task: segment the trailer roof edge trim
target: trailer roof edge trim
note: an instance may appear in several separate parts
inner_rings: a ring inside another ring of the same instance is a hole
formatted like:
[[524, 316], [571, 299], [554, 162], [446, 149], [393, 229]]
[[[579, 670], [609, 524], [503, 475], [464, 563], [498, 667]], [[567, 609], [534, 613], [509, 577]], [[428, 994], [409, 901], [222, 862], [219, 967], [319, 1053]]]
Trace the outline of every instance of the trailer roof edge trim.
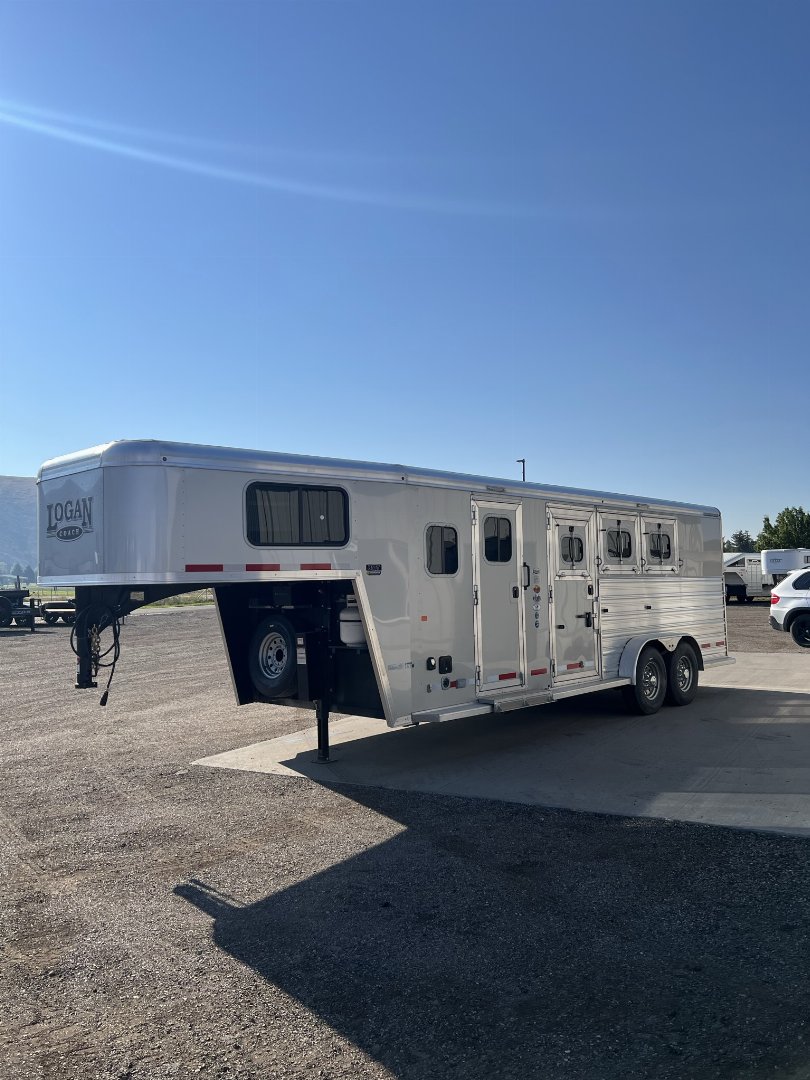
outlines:
[[621, 493], [518, 481], [505, 478], [481, 476], [393, 464], [270, 452], [218, 446], [150, 440], [120, 440], [99, 445], [48, 460], [39, 469], [37, 480], [103, 467], [120, 466], [165, 466], [258, 473], [271, 470], [293, 475], [315, 475], [375, 481], [470, 489], [495, 495], [528, 496], [552, 500], [573, 495], [599, 502], [631, 503], [640, 508], [665, 507], [699, 512], [709, 516], [719, 516], [720, 512], [716, 507]]

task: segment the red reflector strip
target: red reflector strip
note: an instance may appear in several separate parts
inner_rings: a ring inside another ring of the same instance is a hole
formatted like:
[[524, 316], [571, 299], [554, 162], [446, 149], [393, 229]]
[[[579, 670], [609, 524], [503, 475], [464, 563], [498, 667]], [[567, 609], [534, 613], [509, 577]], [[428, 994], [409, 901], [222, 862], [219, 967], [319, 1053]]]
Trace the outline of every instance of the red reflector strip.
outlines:
[[280, 571], [280, 564], [275, 563], [271, 564], [264, 564], [257, 563], [253, 564], [246, 564], [245, 569], [248, 571]]
[[716, 642], [716, 646], [720, 647], [725, 645], [725, 640], [721, 640]]
[[330, 563], [303, 563], [299, 565], [301, 570], [329, 570], [332, 568]]
[[498, 677], [500, 681], [512, 680], [517, 678], [517, 672], [510, 672], [508, 673], [504, 673], [499, 675]]
[[711, 646], [710, 642], [708, 643], [701, 643], [701, 648], [704, 649], [710, 648]]
[[457, 680], [455, 681], [451, 681], [450, 684], [450, 688], [458, 688], [458, 682]]
[[531, 670], [531, 675], [534, 676], [547, 674], [548, 670], [547, 668], [540, 668]]
[[186, 564], [185, 571], [191, 573], [222, 572], [223, 570], [223, 564]]
[[420, 616], [420, 621], [422, 622], [426, 622], [428, 621], [428, 617], [429, 616], [424, 615]]
[[575, 663], [568, 663], [566, 666], [567, 670], [571, 670], [580, 669], [584, 667], [584, 662], [577, 662]]

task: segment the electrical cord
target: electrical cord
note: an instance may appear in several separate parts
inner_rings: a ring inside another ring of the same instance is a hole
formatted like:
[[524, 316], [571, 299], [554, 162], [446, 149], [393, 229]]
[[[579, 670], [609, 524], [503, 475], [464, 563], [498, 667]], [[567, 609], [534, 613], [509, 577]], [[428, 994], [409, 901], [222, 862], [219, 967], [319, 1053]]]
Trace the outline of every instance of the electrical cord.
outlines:
[[[111, 683], [120, 654], [120, 640], [121, 618], [116, 609], [109, 606], [101, 607], [90, 606], [77, 613], [74, 623], [71, 629], [70, 646], [75, 656], [80, 657], [76, 641], [79, 630], [88, 643], [93, 676], [97, 676], [100, 669], [111, 668], [107, 683], [99, 703], [102, 708], [107, 705]], [[101, 646], [101, 635], [108, 627], [112, 632], [112, 642], [102, 653]], [[96, 619], [92, 625], [88, 625], [91, 615]]]

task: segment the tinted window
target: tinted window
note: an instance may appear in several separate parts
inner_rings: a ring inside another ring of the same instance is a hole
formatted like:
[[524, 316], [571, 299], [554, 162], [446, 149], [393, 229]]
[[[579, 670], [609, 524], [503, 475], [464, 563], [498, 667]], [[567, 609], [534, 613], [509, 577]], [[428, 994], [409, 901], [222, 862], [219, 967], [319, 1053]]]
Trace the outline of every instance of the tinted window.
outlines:
[[570, 565], [583, 562], [584, 548], [582, 538], [571, 535], [563, 535], [561, 538], [561, 554], [563, 562]]
[[458, 543], [456, 530], [449, 526], [433, 525], [428, 527], [426, 534], [427, 556], [426, 563], [428, 572], [437, 575], [454, 575], [458, 569]]
[[607, 532], [607, 557], [611, 559], [622, 560], [630, 559], [632, 555], [632, 546], [630, 533], [624, 530], [618, 529], [609, 529]]
[[490, 562], [511, 562], [512, 554], [511, 524], [509, 518], [493, 517], [486, 517], [484, 524], [484, 547], [485, 559]]
[[671, 559], [671, 540], [668, 534], [661, 532], [657, 532], [650, 535], [650, 553], [651, 559], [657, 560], [663, 562]]
[[325, 546], [344, 545], [348, 540], [348, 498], [342, 489], [278, 484], [256, 483], [249, 486], [246, 493], [247, 534], [249, 543], [255, 546]]
[[810, 571], [801, 575], [795, 579], [792, 586], [794, 590], [805, 590], [810, 589]]

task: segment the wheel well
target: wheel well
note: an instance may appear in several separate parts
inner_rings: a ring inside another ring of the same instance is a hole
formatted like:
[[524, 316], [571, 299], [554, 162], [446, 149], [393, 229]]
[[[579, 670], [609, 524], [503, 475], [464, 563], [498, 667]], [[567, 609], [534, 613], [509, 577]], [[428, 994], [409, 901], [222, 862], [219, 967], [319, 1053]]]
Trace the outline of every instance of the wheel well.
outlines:
[[810, 615], [810, 607], [806, 608], [802, 608], [798, 607], [787, 613], [783, 625], [785, 631], [789, 631], [794, 621], [801, 615]]

